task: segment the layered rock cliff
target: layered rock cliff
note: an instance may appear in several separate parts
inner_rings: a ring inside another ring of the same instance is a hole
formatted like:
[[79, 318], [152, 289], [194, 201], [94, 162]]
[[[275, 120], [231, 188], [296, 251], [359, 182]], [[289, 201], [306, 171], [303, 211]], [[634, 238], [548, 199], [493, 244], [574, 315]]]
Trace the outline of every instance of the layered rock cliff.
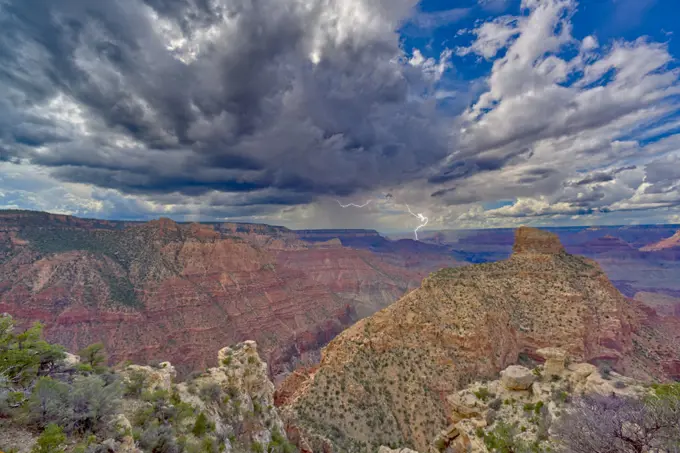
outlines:
[[433, 438], [450, 423], [451, 406], [446, 397], [474, 380], [493, 378], [501, 370], [523, 359], [545, 360], [536, 351], [547, 346], [559, 346], [577, 361], [607, 364], [631, 376], [643, 379], [675, 375], [680, 352], [680, 326], [674, 321], [658, 322], [653, 311], [647, 311], [619, 293], [594, 261], [566, 253], [555, 235], [534, 229], [522, 228], [517, 231], [513, 254], [510, 260], [438, 271], [426, 278], [420, 288], [411, 292], [394, 304], [346, 330], [324, 349], [320, 366], [303, 379], [296, 375], [293, 390], [288, 385], [284, 413], [290, 431], [301, 432], [314, 451], [376, 451], [380, 445], [402, 445], [424, 452]]
[[680, 248], [680, 230], [676, 234], [671, 237], [662, 240], [656, 243], [645, 246], [639, 249], [642, 251], [656, 251], [674, 248]]
[[8, 312], [25, 325], [37, 320], [46, 324], [46, 337], [75, 351], [98, 340], [105, 343], [113, 363], [127, 359], [142, 362], [162, 358], [171, 359], [181, 373], [214, 364], [214, 351], [225, 345], [249, 339], [257, 340], [274, 376], [284, 374], [302, 361], [317, 359], [319, 348], [353, 322], [390, 304], [442, 263], [454, 264], [445, 252], [416, 266], [395, 254], [379, 254], [343, 247], [336, 241], [313, 243], [302, 241], [295, 232], [281, 227], [227, 223], [221, 224], [178, 224], [166, 218], [146, 223], [97, 221], [33, 212], [0, 212], [0, 312]]

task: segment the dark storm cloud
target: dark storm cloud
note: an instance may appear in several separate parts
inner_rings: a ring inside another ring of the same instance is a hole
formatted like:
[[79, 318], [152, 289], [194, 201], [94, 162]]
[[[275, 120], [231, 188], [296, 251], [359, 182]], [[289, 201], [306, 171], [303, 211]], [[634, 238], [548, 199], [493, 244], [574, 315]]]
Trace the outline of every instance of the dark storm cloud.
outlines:
[[[318, 0], [306, 4], [276, 0], [122, 0], [114, 2], [92, 2], [88, 0], [13, 0], [0, 7], [0, 78], [8, 90], [0, 96], [0, 125], [11, 134], [0, 136], [0, 156], [13, 154], [54, 169], [53, 174], [62, 180], [87, 183], [135, 194], [180, 193], [191, 196], [216, 190], [226, 192], [257, 192], [271, 187], [286, 194], [260, 196], [261, 201], [273, 204], [295, 204], [321, 194], [348, 195], [354, 191], [405, 182], [447, 155], [445, 131], [433, 104], [410, 99], [409, 89], [430, 83], [418, 68], [394, 62], [401, 52], [394, 28], [371, 19], [360, 28], [337, 31], [322, 13], [343, 3]], [[414, 0], [384, 1], [366, 2], [368, 17], [387, 17], [393, 26], [409, 12]], [[503, 164], [479, 161], [478, 168]], [[68, 115], [80, 115], [83, 125]], [[342, 27], [355, 26], [349, 19]]]
[[559, 173], [556, 169], [552, 168], [531, 168], [524, 172], [524, 174], [519, 178], [518, 182], [521, 184], [533, 184], [537, 182], [541, 181], [551, 176]]
[[609, 182], [614, 180], [616, 175], [620, 173], [625, 171], [637, 169], [637, 166], [627, 166], [625, 167], [618, 168], [608, 172], [594, 172], [581, 179], [577, 181], [568, 183], [568, 185], [574, 187], [578, 186], [582, 186], [600, 183]]
[[495, 171], [503, 168], [511, 164], [516, 163], [530, 158], [533, 154], [530, 148], [525, 147], [509, 152], [496, 150], [463, 160], [454, 160], [441, 168], [435, 170], [436, 173], [431, 175], [427, 180], [432, 184], [440, 184], [456, 180], [464, 179], [478, 173]]

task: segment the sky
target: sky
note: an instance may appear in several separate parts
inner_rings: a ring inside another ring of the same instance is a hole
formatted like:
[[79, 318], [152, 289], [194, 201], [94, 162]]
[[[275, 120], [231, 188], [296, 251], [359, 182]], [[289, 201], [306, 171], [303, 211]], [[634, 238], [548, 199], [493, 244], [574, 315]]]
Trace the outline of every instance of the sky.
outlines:
[[679, 25], [680, 3], [673, 0], [117, 0], [96, 3], [88, 0], [0, 0], [0, 209], [32, 209], [87, 217], [142, 220], [167, 216], [180, 221], [250, 221], [299, 228], [373, 228], [387, 232], [413, 229], [426, 217], [430, 229], [665, 223], [680, 223], [680, 140]]

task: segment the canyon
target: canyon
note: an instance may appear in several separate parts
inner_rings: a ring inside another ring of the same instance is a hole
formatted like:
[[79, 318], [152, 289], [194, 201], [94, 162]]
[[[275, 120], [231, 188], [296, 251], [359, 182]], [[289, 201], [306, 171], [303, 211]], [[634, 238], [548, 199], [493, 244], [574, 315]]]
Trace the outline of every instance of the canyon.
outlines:
[[674, 316], [660, 316], [650, 308], [621, 294], [596, 262], [567, 252], [555, 234], [522, 226], [515, 233], [511, 257], [501, 261], [440, 270], [424, 279], [422, 285], [393, 304], [347, 329], [324, 348], [319, 366], [292, 374], [280, 387], [276, 399], [281, 406], [288, 432], [310, 451], [376, 451], [380, 446], [397, 445], [420, 451], [431, 451], [431, 442], [454, 421], [450, 396], [475, 381], [496, 379], [501, 370], [521, 362], [536, 364], [546, 361], [546, 348], [558, 348], [573, 361], [587, 363], [643, 381], [680, 379], [680, 319]]
[[[38, 320], [44, 324], [46, 338], [75, 352], [91, 343], [104, 342], [112, 363], [128, 360], [143, 363], [170, 359], [181, 375], [213, 365], [216, 350], [246, 340], [256, 340], [273, 378], [279, 379], [301, 364], [317, 362], [320, 348], [351, 324], [389, 305], [410, 289], [417, 287], [425, 276], [439, 268], [459, 265], [444, 248], [421, 247], [411, 241], [377, 252], [343, 246], [337, 235], [305, 242], [304, 235], [282, 227], [238, 223], [182, 224], [166, 219], [144, 222], [118, 222], [23, 211], [0, 211], [0, 312], [10, 313], [23, 328]], [[344, 241], [365, 237], [366, 232], [340, 232]], [[374, 231], [367, 235], [383, 239]]]

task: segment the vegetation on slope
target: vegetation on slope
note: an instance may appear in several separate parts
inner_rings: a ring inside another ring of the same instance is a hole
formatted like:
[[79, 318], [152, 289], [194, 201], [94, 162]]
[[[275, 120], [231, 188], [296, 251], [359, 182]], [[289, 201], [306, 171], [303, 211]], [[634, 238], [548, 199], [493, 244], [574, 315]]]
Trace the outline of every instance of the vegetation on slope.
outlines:
[[101, 453], [111, 451], [133, 453], [147, 452], [162, 453], [216, 453], [224, 451], [263, 453], [291, 453], [294, 449], [285, 436], [272, 401], [273, 386], [266, 380], [265, 365], [258, 359], [256, 350], [242, 347], [225, 348], [227, 355], [233, 359], [198, 375], [194, 380], [184, 383], [173, 383], [174, 369], [168, 362], [154, 367], [122, 365], [116, 368], [105, 367], [106, 353], [101, 344], [92, 345], [79, 352], [80, 358], [67, 354], [61, 346], [50, 344], [41, 339], [42, 327], [38, 324], [25, 332], [15, 333], [12, 317], [2, 316], [0, 320], [0, 452], [18, 451], [36, 453]]

